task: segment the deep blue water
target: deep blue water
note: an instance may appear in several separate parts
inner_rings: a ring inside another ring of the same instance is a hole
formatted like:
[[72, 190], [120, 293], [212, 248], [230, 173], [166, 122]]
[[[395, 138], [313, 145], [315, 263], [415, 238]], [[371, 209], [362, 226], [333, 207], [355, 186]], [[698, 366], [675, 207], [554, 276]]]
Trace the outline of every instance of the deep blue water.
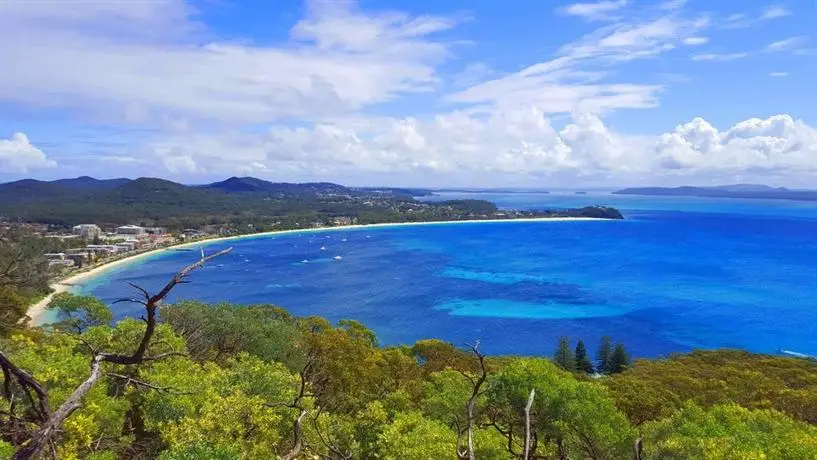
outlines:
[[[321, 315], [333, 320], [353, 318], [375, 330], [382, 344], [409, 343], [434, 336], [458, 343], [479, 339], [488, 353], [551, 354], [560, 335], [583, 339], [593, 348], [603, 334], [625, 343], [634, 356], [655, 356], [697, 348], [738, 347], [767, 353], [785, 349], [817, 356], [817, 203], [772, 201], [559, 194], [479, 194], [507, 208], [553, 208], [608, 203], [626, 211], [626, 221], [543, 222], [539, 223], [507, 222], [377, 228], [256, 238], [206, 246], [208, 251], [234, 245], [235, 252], [190, 275], [191, 284], [179, 286], [173, 297], [240, 303], [276, 303], [299, 315]], [[110, 302], [129, 293], [128, 280], [155, 290], [175, 272], [197, 258], [197, 252], [166, 252], [148, 260], [110, 270], [82, 288]], [[139, 306], [113, 305], [118, 316], [139, 313]], [[441, 199], [476, 195], [446, 193]]]

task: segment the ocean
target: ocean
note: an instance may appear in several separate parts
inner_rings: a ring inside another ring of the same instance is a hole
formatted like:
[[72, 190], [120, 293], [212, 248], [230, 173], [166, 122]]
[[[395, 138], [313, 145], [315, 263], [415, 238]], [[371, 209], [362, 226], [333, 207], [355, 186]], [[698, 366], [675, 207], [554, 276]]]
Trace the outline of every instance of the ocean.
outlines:
[[[676, 197], [617, 196], [606, 193], [478, 193], [444, 192], [430, 199], [479, 198], [490, 200], [504, 208], [553, 209], [598, 204], [618, 207], [625, 215], [625, 221], [499, 222], [368, 228], [250, 238], [206, 245], [207, 252], [233, 245], [234, 252], [191, 274], [189, 283], [176, 288], [170, 300], [186, 299], [243, 304], [275, 303], [298, 315], [321, 315], [331, 320], [356, 319], [375, 331], [381, 344], [410, 344], [420, 339], [439, 338], [457, 344], [479, 340], [484, 351], [491, 354], [551, 355], [560, 336], [584, 340], [592, 351], [604, 334], [625, 345], [634, 357], [656, 357], [698, 348], [738, 348], [773, 354], [785, 350], [817, 356], [817, 203], [770, 200], [747, 200]], [[127, 281], [152, 289], [160, 288], [175, 272], [198, 257], [198, 251], [170, 251], [104, 272], [80, 289], [110, 302], [133, 293]], [[116, 317], [140, 314], [140, 305], [112, 304]]]

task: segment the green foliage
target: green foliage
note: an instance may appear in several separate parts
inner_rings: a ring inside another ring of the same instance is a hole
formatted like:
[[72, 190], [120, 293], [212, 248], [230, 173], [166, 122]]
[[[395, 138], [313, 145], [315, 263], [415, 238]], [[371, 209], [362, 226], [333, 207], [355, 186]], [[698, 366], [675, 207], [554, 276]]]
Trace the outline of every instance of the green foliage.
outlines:
[[594, 371], [593, 365], [588, 355], [587, 350], [583, 341], [579, 340], [576, 346], [575, 353], [575, 362], [576, 366], [575, 370], [578, 372], [588, 374], [592, 374]]
[[520, 453], [524, 436], [524, 410], [531, 388], [537, 392], [531, 411], [531, 430], [535, 434], [536, 452], [546, 456], [568, 455], [572, 458], [621, 458], [629, 454], [635, 435], [622, 413], [618, 411], [604, 388], [594, 383], [580, 382], [548, 361], [540, 359], [519, 359], [510, 363], [498, 374], [492, 377], [489, 383], [487, 416], [507, 435], [515, 453]]
[[576, 363], [575, 358], [570, 346], [569, 337], [561, 337], [558, 342], [557, 349], [554, 355], [554, 363], [562, 369], [571, 372], [576, 369]]
[[388, 424], [379, 437], [378, 449], [385, 460], [425, 460], [433, 458], [453, 458], [456, 451], [456, 437], [446, 424], [424, 418], [420, 412], [398, 413], [392, 423]]
[[817, 363], [811, 360], [754, 354], [735, 350], [719, 350], [715, 351], [698, 351], [665, 359], [653, 360], [639, 360], [628, 370], [601, 381], [611, 389], [617, 404], [635, 425], [665, 417], [681, 407], [685, 401], [692, 401], [705, 408], [718, 404], [735, 403], [747, 408], [773, 408], [797, 419], [811, 423], [817, 422]]
[[9, 230], [0, 230], [0, 336], [4, 337], [17, 330], [27, 321], [27, 313], [28, 307], [35, 298], [42, 297], [50, 291], [48, 263], [44, 256], [47, 251], [47, 241], [23, 230], [13, 229]]
[[254, 305], [243, 307], [238, 307], [228, 304], [207, 305], [197, 302], [188, 301], [162, 308], [161, 319], [173, 328], [175, 332], [186, 339], [187, 348], [193, 358], [201, 362], [212, 361], [221, 362], [242, 352], [246, 352], [270, 361], [276, 361], [284, 363], [292, 369], [296, 369], [303, 365], [303, 355], [299, 350], [299, 334], [293, 320], [285, 310], [271, 305]]
[[65, 292], [54, 295], [47, 308], [58, 311], [58, 316], [60, 320], [52, 326], [61, 330], [71, 330], [80, 333], [84, 331], [90, 327], [108, 325], [113, 319], [113, 315], [108, 306], [93, 296], [81, 296]]
[[644, 428], [646, 458], [665, 459], [687, 459], [691, 458], [710, 460], [745, 459], [817, 459], [817, 428], [801, 422], [797, 422], [774, 410], [749, 410], [734, 404], [717, 405], [707, 411], [689, 402], [667, 419], [646, 424]]

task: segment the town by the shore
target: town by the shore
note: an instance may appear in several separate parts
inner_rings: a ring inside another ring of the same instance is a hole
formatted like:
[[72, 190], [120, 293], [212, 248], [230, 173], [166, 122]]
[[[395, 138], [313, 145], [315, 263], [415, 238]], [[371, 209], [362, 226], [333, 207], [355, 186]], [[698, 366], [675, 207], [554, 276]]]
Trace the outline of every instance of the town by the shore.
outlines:
[[607, 219], [584, 217], [545, 217], [541, 218], [485, 219], [446, 221], [408, 222], [337, 226], [273, 231], [230, 236], [198, 239], [194, 241], [186, 242], [149, 250], [118, 259], [105, 262], [82, 272], [72, 274], [51, 284], [52, 292], [28, 308], [29, 322], [34, 325], [42, 325], [49, 304], [56, 294], [69, 291], [90, 279], [116, 267], [127, 265], [146, 258], [168, 251], [211, 245], [215, 243], [290, 234], [383, 228], [411, 226], [489, 223], [550, 222], [581, 221], [602, 221]]

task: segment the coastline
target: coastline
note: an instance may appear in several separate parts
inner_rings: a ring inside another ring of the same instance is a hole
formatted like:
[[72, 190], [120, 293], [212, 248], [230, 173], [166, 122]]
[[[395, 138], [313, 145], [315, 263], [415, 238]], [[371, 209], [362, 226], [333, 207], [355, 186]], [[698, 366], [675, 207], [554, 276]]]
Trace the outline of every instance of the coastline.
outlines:
[[220, 242], [235, 241], [279, 235], [366, 229], [430, 225], [443, 225], [477, 223], [555, 222], [578, 221], [605, 221], [610, 219], [586, 217], [544, 217], [540, 218], [457, 220], [451, 221], [408, 222], [348, 225], [344, 226], [309, 228], [303, 229], [281, 230], [205, 239], [182, 243], [143, 252], [105, 263], [83, 272], [74, 274], [54, 282], [50, 286], [53, 292], [29, 307], [27, 312], [30, 324], [39, 325], [52, 298], [57, 294], [68, 291], [75, 285], [115, 267], [128, 264], [163, 252], [193, 247], [202, 247]]

